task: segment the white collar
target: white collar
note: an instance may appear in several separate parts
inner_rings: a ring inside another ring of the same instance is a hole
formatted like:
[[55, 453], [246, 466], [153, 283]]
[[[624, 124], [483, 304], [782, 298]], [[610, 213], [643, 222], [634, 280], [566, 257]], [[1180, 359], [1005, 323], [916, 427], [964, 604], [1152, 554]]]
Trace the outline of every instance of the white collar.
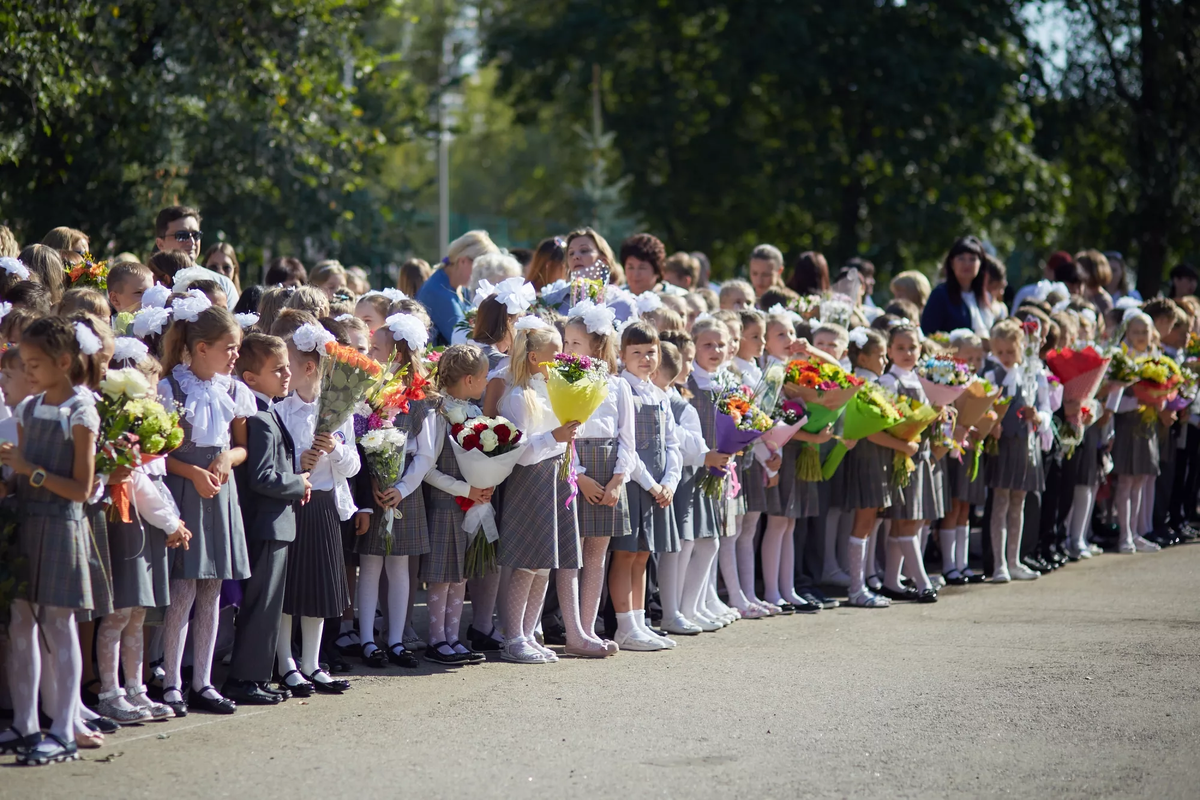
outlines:
[[892, 364], [889, 369], [889, 373], [896, 377], [898, 384], [912, 388], [920, 387], [920, 382], [915, 370], [904, 369]]
[[255, 397], [266, 403], [268, 410], [272, 408], [274, 404], [274, 398], [268, 396], [256, 390], [251, 390]]
[[229, 442], [230, 425], [235, 417], [236, 403], [230, 392], [231, 379], [228, 375], [215, 374], [208, 381], [202, 381], [186, 365], [180, 364], [173, 368], [172, 375], [178, 383], [185, 396], [182, 405], [182, 410], [192, 427], [191, 441], [197, 446], [212, 447], [223, 447]]
[[651, 399], [655, 402], [660, 402], [668, 398], [666, 393], [649, 380], [643, 380], [634, 375], [626, 369], [622, 371], [621, 375], [629, 384], [632, 390], [643, 400]]
[[702, 390], [710, 390], [714, 388], [713, 377], [716, 373], [709, 373], [694, 362], [692, 375], [698, 387]]
[[855, 367], [853, 370], [853, 374], [858, 377], [874, 382], [878, 382], [880, 377], [880, 376], [869, 370], [861, 367]]

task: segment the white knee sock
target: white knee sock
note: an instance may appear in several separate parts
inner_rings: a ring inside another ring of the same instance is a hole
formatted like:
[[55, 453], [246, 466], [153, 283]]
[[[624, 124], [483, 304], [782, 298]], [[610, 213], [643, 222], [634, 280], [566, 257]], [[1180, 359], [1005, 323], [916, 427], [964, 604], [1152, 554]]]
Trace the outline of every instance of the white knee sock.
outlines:
[[918, 590], [926, 590], [933, 587], [925, 570], [919, 543], [920, 539], [919, 535], [895, 539], [898, 548], [903, 558], [905, 567], [905, 574], [913, 580]]
[[942, 553], [942, 572], [943, 576], [957, 569], [957, 541], [956, 528], [943, 525], [939, 530], [939, 542]]
[[388, 625], [388, 647], [402, 642], [408, 625], [408, 613], [410, 598], [410, 568], [408, 556], [387, 556], [384, 561], [388, 576], [388, 595], [387, 600], [389, 620]]
[[693, 549], [684, 579], [682, 604], [683, 614], [690, 619], [696, 617], [701, 605], [701, 599], [707, 592], [709, 576], [716, 557], [718, 546], [715, 538], [696, 539], [693, 544]]
[[383, 572], [384, 556], [376, 556], [360, 555], [359, 576], [357, 584], [359, 624], [359, 635], [361, 644], [375, 643], [374, 622], [378, 604], [380, 580]]
[[956, 540], [955, 557], [955, 563], [954, 568], [960, 571], [967, 569], [969, 564], [969, 548], [970, 544], [969, 537], [970, 531], [969, 518], [967, 524], [961, 525], [954, 529], [954, 535]]
[[301, 668], [304, 673], [311, 676], [319, 670], [319, 654], [324, 622], [324, 618], [308, 617], [302, 616], [300, 620], [302, 640], [302, 655]]
[[865, 563], [868, 543], [866, 539], [851, 537], [848, 541], [848, 552], [850, 583], [848, 590], [851, 597], [863, 593], [865, 586]]
[[990, 534], [993, 556], [994, 569], [997, 573], [1002, 570], [1007, 571], [1007, 529], [1008, 513], [1011, 496], [1010, 491], [1005, 489], [993, 489], [993, 505], [990, 523]]

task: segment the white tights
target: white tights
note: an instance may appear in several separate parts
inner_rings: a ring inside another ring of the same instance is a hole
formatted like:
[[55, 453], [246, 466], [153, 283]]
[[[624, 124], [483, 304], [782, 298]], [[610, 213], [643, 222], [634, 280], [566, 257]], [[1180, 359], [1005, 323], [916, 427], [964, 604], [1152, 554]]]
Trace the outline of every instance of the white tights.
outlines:
[[374, 642], [374, 620], [379, 601], [380, 580], [386, 565], [388, 583], [387, 599], [388, 609], [388, 646], [402, 643], [408, 614], [410, 587], [409, 556], [376, 556], [362, 555], [360, 559], [360, 571], [358, 585], [358, 600], [360, 641], [365, 644]]
[[[126, 686], [140, 686], [142, 682], [143, 656], [143, 627], [147, 609], [139, 608], [118, 609], [101, 620], [97, 636], [97, 657], [102, 694], [119, 689], [118, 662], [123, 666]], [[134, 706], [123, 697], [116, 697], [113, 702], [120, 707], [133, 710]]]
[[[433, 583], [428, 586], [427, 603], [429, 611], [429, 643], [431, 647], [438, 643], [447, 643], [450, 650], [455, 650], [454, 645], [459, 642], [459, 629], [466, 589], [466, 581], [458, 583]], [[442, 648], [444, 654], [449, 654], [446, 648]]]
[[14, 706], [13, 727], [25, 736], [40, 731], [37, 711], [40, 685], [43, 677], [42, 655], [38, 640], [39, 629], [45, 638], [55, 668], [44, 676], [55, 683], [52, 691], [46, 693], [46, 712], [52, 719], [51, 732], [65, 743], [73, 743], [80, 706], [78, 688], [82, 679], [83, 665], [76, 620], [72, 609], [34, 605], [22, 599], [12, 602], [9, 630], [8, 672]]
[[[319, 654], [323, 630], [324, 618], [302, 617], [300, 619], [302, 641], [301, 646], [301, 660], [300, 671], [304, 674], [311, 676], [319, 670]], [[276, 644], [278, 670], [281, 677], [298, 668], [292, 656], [293, 616], [288, 614], [282, 614], [279, 635]]]
[[1117, 514], [1120, 533], [1120, 545], [1124, 550], [1134, 547], [1134, 539], [1145, 529], [1142, 525], [1146, 493], [1146, 483], [1152, 483], [1152, 476], [1144, 475], [1118, 475], [1114, 503]]
[[785, 517], [768, 516], [766, 529], [763, 537], [761, 551], [764, 589], [764, 599], [770, 604], [795, 603], [799, 598], [795, 596], [795, 557], [793, 532], [796, 521]]
[[657, 574], [664, 624], [681, 615], [681, 609], [684, 578], [694, 545], [694, 540], [681, 540], [681, 551], [674, 553], [662, 553], [659, 557]]
[[754, 549], [754, 541], [761, 512], [747, 512], [737, 525], [738, 533], [719, 548], [718, 557], [721, 577], [732, 605], [742, 612], [747, 611], [752, 603], [758, 602], [755, 592]]
[[1088, 549], [1088, 537], [1096, 492], [1095, 488], [1087, 485], [1075, 485], [1071, 510], [1068, 516], [1067, 525], [1071, 550], [1080, 551]]
[[[583, 568], [579, 571], [579, 617], [584, 637], [595, 642], [600, 641], [594, 632], [606, 575], [606, 560], [610, 539], [606, 537], [589, 537], [581, 539]], [[559, 590], [560, 606], [562, 603], [562, 589]], [[567, 609], [563, 606], [564, 618]]]
[[502, 612], [506, 646], [512, 645], [518, 648], [522, 646], [538, 649], [534, 646], [536, 628], [541, 615], [549, 579], [549, 570], [513, 569], [508, 584], [505, 603]]
[[716, 538], [701, 538], [693, 541], [692, 551], [684, 574], [681, 604], [681, 613], [689, 619], [695, 619], [700, 609], [704, 607], [709, 585], [709, 580], [714, 561], [717, 557], [719, 543]]
[[1026, 492], [1018, 490], [1004, 489], [993, 489], [993, 505], [990, 526], [994, 568], [998, 570], [1005, 563], [1010, 570], [1015, 566], [1020, 564], [1021, 542], [1023, 526]]
[[[193, 689], [199, 691], [210, 685], [212, 664], [217, 636], [221, 579], [203, 579], [199, 580], [170, 580], [171, 605], [167, 609], [164, 628], [164, 651], [165, 687], [177, 687], [182, 691], [181, 678], [183, 651], [189, 627], [192, 631], [193, 653]], [[219, 696], [215, 691], [205, 694], [213, 699]], [[190, 624], [189, 617], [194, 605], [194, 611]], [[168, 691], [165, 695], [174, 694]]]

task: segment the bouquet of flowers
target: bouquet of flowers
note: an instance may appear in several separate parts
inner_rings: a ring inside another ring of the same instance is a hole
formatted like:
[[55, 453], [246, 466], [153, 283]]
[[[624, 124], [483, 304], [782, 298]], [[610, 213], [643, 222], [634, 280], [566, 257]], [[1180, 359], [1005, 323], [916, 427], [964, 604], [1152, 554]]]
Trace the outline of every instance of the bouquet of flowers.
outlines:
[[[1064, 414], [1064, 421], [1060, 424], [1056, 419], [1052, 420], [1054, 434], [1062, 446], [1065, 459], [1070, 459], [1083, 439], [1086, 428], [1094, 422], [1098, 413], [1098, 404], [1093, 398], [1078, 403], [1079, 407], [1077, 411], [1069, 408]], [[1076, 401], [1070, 401], [1073, 407]]]
[[1149, 407], [1162, 408], [1178, 394], [1178, 388], [1183, 381], [1183, 376], [1177, 363], [1172, 359], [1164, 355], [1137, 358], [1137, 382], [1131, 388], [1141, 404]]
[[[802, 428], [806, 433], [817, 433], [834, 423], [863, 384], [863, 380], [843, 370], [840, 366], [823, 361], [803, 360], [792, 360], [787, 366], [785, 380], [785, 394], [791, 391], [804, 400], [809, 418]], [[797, 478], [806, 481], [818, 481], [823, 479], [819, 453], [815, 445], [805, 443], [797, 460]]]
[[[748, 387], [740, 386], [722, 391], [715, 400], [715, 448], [717, 452], [731, 455], [740, 451], [760, 438], [773, 427], [774, 421], [752, 402], [752, 395]], [[701, 481], [701, 487], [706, 496], [719, 499], [725, 497], [725, 486], [727, 478], [733, 472], [728, 468], [710, 467]]]
[[1093, 398], [1109, 371], [1114, 359], [1102, 355], [1090, 346], [1079, 350], [1057, 349], [1047, 353], [1044, 360], [1051, 371], [1062, 383], [1064, 401], [1078, 401], [1082, 403]]
[[966, 386], [965, 391], [953, 402], [958, 414], [958, 425], [962, 427], [970, 427], [976, 425], [994, 405], [1002, 390], [983, 378], [978, 378]]
[[772, 446], [777, 450], [782, 448], [795, 434], [807, 420], [804, 406], [800, 402], [792, 400], [786, 400], [778, 406], [773, 416], [774, 424], [772, 428], [764, 433], [760, 440], [764, 443]]
[[1189, 334], [1184, 350], [1184, 359], [1186, 363], [1200, 362], [1200, 335], [1194, 332]]
[[1120, 347], [1112, 347], [1106, 354], [1110, 361], [1107, 377], [1108, 380], [1128, 386], [1139, 380], [1138, 367], [1133, 358], [1129, 355], [1127, 346], [1121, 343]]
[[897, 404], [898, 398], [877, 385], [868, 383], [861, 387], [845, 409], [845, 421], [842, 435], [826, 459], [822, 469], [822, 478], [827, 481], [832, 477], [848, 451], [843, 442], [863, 439], [899, 424], [903, 418], [902, 413]]
[[828, 297], [823, 298], [820, 302], [819, 309], [820, 321], [828, 323], [838, 324], [848, 329], [852, 328], [851, 319], [853, 312], [853, 302], [850, 297], [832, 292]]
[[939, 459], [948, 453], [957, 460], [961, 461], [965, 451], [964, 442], [960, 439], [957, 410], [952, 406], [948, 406], [941, 409], [936, 424], [931, 427], [931, 442], [934, 458]]
[[[101, 425], [95, 460], [96, 474], [111, 474], [119, 468], [135, 469], [167, 453], [182, 444], [184, 436], [177, 411], [169, 411], [155, 398], [153, 387], [141, 372], [133, 368], [109, 371], [100, 384], [101, 397], [97, 404]], [[130, 522], [130, 496], [125, 481], [111, 487], [110, 518]]]
[[[902, 395], [896, 395], [897, 407], [902, 416], [902, 421], [888, 429], [889, 434], [905, 442], [918, 442], [926, 429], [936, 421], [940, 415], [937, 409]], [[916, 466], [912, 458], [904, 453], [896, 451], [893, 458], [893, 485], [898, 488], [904, 488], [908, 486]]]
[[324, 347], [332, 362], [327, 366], [322, 382], [319, 398], [316, 433], [331, 433], [340, 428], [372, 387], [377, 384], [384, 371], [380, 364], [353, 349], [330, 341]]
[[[587, 421], [608, 395], [608, 368], [604, 361], [583, 356], [559, 353], [552, 362], [546, 362], [542, 365], [548, 367], [547, 388], [551, 406], [560, 424]], [[565, 459], [560, 474], [560, 479], [573, 481], [574, 444], [572, 440], [569, 457]], [[575, 498], [573, 490], [567, 505]]]
[[[392, 373], [385, 369], [376, 383], [368, 388], [362, 400], [355, 409], [356, 417], [363, 417], [371, 428], [382, 427], [382, 422], [392, 423], [398, 414], [408, 414], [411, 401], [423, 400], [426, 396], [424, 390], [429, 382], [419, 375], [414, 375], [411, 381], [405, 381], [408, 372], [407, 367]], [[356, 427], [360, 424], [356, 418]], [[360, 435], [356, 429], [356, 435]]]
[[[369, 427], [362, 435], [358, 436], [357, 441], [363, 452], [370, 475], [380, 489], [386, 489], [395, 485], [402, 475], [406, 458], [407, 434], [394, 427], [390, 421], [385, 422], [380, 418], [376, 427]], [[392, 523], [399, 511], [390, 507], [382, 511], [382, 534], [385, 545], [385, 554], [390, 554], [393, 542]]]
[[975, 380], [975, 376], [966, 361], [942, 354], [930, 356], [917, 364], [918, 377], [929, 401], [932, 405], [944, 407], [951, 405], [966, 391], [967, 386]]
[[793, 300], [789, 301], [787, 308], [804, 319], [809, 319], [816, 316], [820, 313], [820, 308], [821, 298], [815, 295], [803, 295]]
[[[465, 409], [456, 408], [449, 411], [446, 418], [451, 421], [461, 415], [462, 421], [452, 423], [450, 428], [451, 444], [464, 480], [473, 487], [483, 489], [498, 486], [510, 475], [524, 449], [522, 432], [508, 420], [502, 417], [489, 418], [481, 416], [465, 419]], [[493, 506], [489, 503], [474, 503], [467, 498], [461, 497], [455, 500], [465, 513], [462, 527], [469, 537], [465, 568], [467, 577], [479, 577], [493, 570], [496, 563], [495, 543], [498, 538]]]
[[96, 262], [90, 253], [83, 253], [83, 260], [78, 264], [66, 270], [66, 277], [71, 288], [91, 287], [107, 293], [107, 279], [109, 268], [106, 261]]

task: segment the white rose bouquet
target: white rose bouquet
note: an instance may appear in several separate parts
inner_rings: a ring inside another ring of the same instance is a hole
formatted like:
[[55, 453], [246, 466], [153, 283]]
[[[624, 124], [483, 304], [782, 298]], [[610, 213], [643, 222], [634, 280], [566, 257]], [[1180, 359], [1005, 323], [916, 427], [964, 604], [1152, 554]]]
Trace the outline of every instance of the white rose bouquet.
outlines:
[[[404, 467], [406, 455], [407, 434], [389, 425], [369, 430], [357, 439], [366, 459], [366, 465], [372, 477], [381, 490], [394, 486], [400, 478]], [[383, 515], [382, 528], [386, 552], [390, 553], [392, 542], [392, 523], [397, 511], [391, 507], [382, 511]]]
[[[524, 448], [522, 432], [504, 417], [491, 418], [480, 416], [467, 419], [463, 408], [447, 408], [451, 442], [463, 479], [474, 488], [485, 489], [498, 486], [511, 474]], [[499, 536], [491, 503], [474, 503], [467, 498], [457, 498], [458, 505], [465, 513], [463, 527], [470, 540], [466, 556], [466, 573], [472, 577], [486, 574], [495, 564], [495, 542]], [[454, 422], [460, 412], [464, 415], [463, 421]], [[484, 536], [476, 535], [482, 530]]]

